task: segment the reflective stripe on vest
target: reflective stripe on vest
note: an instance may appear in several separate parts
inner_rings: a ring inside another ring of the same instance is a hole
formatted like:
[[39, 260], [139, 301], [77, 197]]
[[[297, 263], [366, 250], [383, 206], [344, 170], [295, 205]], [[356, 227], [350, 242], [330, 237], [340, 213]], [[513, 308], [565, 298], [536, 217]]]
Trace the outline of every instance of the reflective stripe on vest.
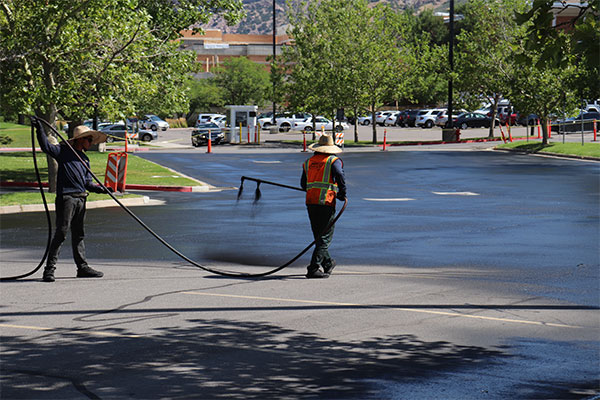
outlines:
[[338, 189], [338, 185], [334, 183], [331, 171], [333, 163], [340, 158], [332, 155], [322, 154], [316, 154], [303, 164], [307, 179], [307, 185], [306, 204], [334, 205]]

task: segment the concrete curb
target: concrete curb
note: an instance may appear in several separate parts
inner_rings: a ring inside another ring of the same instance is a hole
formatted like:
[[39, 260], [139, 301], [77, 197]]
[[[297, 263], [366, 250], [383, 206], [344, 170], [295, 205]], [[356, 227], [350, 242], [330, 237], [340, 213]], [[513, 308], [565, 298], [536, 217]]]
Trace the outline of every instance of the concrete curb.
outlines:
[[[0, 215], [5, 214], [10, 214], [26, 212], [38, 212], [45, 211], [44, 204], [29, 204], [27, 205], [22, 205], [4, 206], [0, 207]], [[149, 206], [166, 204], [164, 201], [151, 199], [147, 196], [142, 196], [144, 197], [121, 199], [120, 202], [127, 207], [134, 206]], [[112, 198], [107, 200], [102, 200], [89, 202], [85, 205], [87, 209], [114, 207], [120, 207]], [[50, 211], [54, 211], [56, 206], [52, 203], [48, 203], [48, 207]]]
[[[136, 190], [160, 191], [177, 192], [206, 192], [210, 190], [210, 186], [178, 186], [156, 185], [127, 184], [125, 189]], [[35, 182], [4, 182], [0, 181], [0, 188], [5, 187], [28, 187], [37, 188], [38, 184]], [[48, 187], [48, 182], [42, 182], [42, 187]]]

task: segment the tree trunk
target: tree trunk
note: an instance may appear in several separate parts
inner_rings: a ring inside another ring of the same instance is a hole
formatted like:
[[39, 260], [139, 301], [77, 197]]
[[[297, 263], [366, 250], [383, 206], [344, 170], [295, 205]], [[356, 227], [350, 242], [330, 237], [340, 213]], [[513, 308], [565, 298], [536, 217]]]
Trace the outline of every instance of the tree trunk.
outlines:
[[548, 144], [548, 134], [549, 136], [548, 129], [549, 117], [545, 116], [540, 119], [542, 126], [542, 145], [545, 146]]
[[492, 139], [494, 136], [495, 117], [497, 112], [498, 102], [499, 104], [500, 96], [496, 94], [494, 98], [493, 98], [491, 114], [491, 120], [489, 130], [488, 138]]
[[377, 133], [376, 124], [375, 107], [375, 103], [373, 102], [371, 103], [372, 121], [372, 142], [373, 144], [377, 144]]
[[[51, 193], [56, 193], [57, 187], [57, 180], [58, 164], [55, 159], [47, 155], [48, 175], [48, 191]], [[51, 125], [56, 128], [55, 122], [57, 114], [56, 106], [52, 104], [48, 106], [47, 112], [38, 111], [35, 113], [37, 117], [43, 119]], [[58, 139], [46, 125], [44, 128], [48, 135], [48, 141], [52, 144], [59, 144]]]
[[358, 135], [358, 108], [355, 107], [354, 110], [355, 123], [354, 124], [354, 140], [356, 144], [359, 140]]

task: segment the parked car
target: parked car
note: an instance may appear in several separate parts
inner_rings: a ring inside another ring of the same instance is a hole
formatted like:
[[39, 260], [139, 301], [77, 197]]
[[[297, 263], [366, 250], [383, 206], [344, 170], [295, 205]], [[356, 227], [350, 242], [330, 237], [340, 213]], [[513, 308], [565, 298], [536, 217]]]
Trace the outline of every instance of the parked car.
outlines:
[[153, 131], [158, 131], [156, 130], [160, 129], [165, 132], [170, 127], [168, 123], [155, 115], [146, 115], [145, 118], [139, 121], [142, 128], [147, 130], [149, 129]]
[[392, 112], [393, 111], [383, 111], [385, 112], [380, 112], [380, 113], [376, 115], [376, 123], [381, 126], [383, 126], [386, 119]]
[[220, 118], [226, 118], [226, 116], [222, 114], [216, 113], [200, 113], [197, 119], [197, 123], [215, 122], [214, 121], [215, 119]]
[[425, 109], [419, 111], [416, 118], [415, 125], [424, 128], [432, 128], [435, 123], [435, 119], [438, 114], [444, 110], [442, 109]]
[[[311, 114], [305, 113], [281, 113], [275, 115], [275, 121], [277, 125], [279, 131], [286, 132], [293, 128], [295, 123], [303, 121], [307, 119], [311, 118]], [[270, 129], [273, 125], [273, 121], [272, 117], [261, 118], [257, 120], [258, 124], [260, 125], [261, 129]]]
[[222, 129], [214, 122], [198, 122], [195, 126], [191, 133], [191, 141], [193, 146], [197, 147], [208, 144], [208, 138], [210, 133], [211, 144], [219, 144], [224, 141], [225, 136]]
[[[491, 123], [491, 117], [485, 114], [473, 112], [467, 112], [459, 115], [454, 121], [454, 126], [464, 130], [468, 128], [479, 128], [483, 127], [485, 128], [489, 128]], [[500, 122], [496, 117], [494, 126], [498, 126]]]
[[[112, 122], [98, 121], [97, 128], [98, 132], [99, 131], [106, 126], [114, 124]], [[93, 119], [88, 119], [83, 122], [83, 125], [87, 126], [88, 128], [93, 129]], [[69, 127], [69, 126], [68, 122], [67, 124], [63, 125], [63, 131], [67, 132]]]
[[[435, 125], [440, 127], [444, 127], [446, 124], [448, 120], [448, 110], [443, 110], [436, 116], [435, 121]], [[460, 110], [456, 110], [456, 113], [453, 112], [453, 121], [461, 114], [466, 112], [466, 110], [462, 109]]]
[[384, 126], [392, 126], [396, 125], [397, 118], [400, 113], [400, 111], [394, 111], [390, 113], [384, 121]]
[[220, 128], [224, 128], [226, 124], [226, 116], [219, 116], [214, 118], [213, 118], [211, 122], [213, 122], [219, 126]]
[[[358, 121], [358, 123], [364, 126], [368, 126], [368, 125], [372, 124], [372, 114], [370, 114], [363, 116], [359, 116]], [[377, 116], [382, 112], [376, 112], [376, 118]]]
[[[108, 135], [107, 138], [107, 143], [111, 143], [116, 140], [124, 140], [126, 131], [129, 135], [135, 133], [135, 129], [133, 125], [127, 125], [127, 132], [125, 128], [125, 123], [116, 123], [118, 124], [113, 124], [103, 127], [100, 131]], [[158, 135], [157, 131], [141, 130], [137, 130], [137, 139], [142, 141], [147, 142], [158, 139]]]
[[421, 110], [415, 109], [408, 109], [410, 110], [405, 110], [401, 112], [398, 116], [395, 124], [404, 127], [408, 126], [409, 127], [415, 127], [416, 118], [418, 113]]
[[[322, 129], [322, 128], [327, 131], [332, 131], [333, 127], [333, 122], [326, 118], [318, 115], [315, 119], [315, 124], [317, 132]], [[307, 132], [311, 132], [313, 129], [313, 122], [311, 117], [303, 121], [296, 122], [293, 129]], [[348, 123], [336, 121], [335, 129], [337, 133], [345, 129], [349, 129]]]
[[551, 129], [552, 132], [562, 133], [563, 132], [568, 133], [581, 132], [583, 121], [583, 131], [593, 131], [594, 127], [594, 121], [596, 124], [596, 129], [600, 130], [600, 112], [583, 112], [576, 117], [568, 118], [564, 120], [559, 120], [556, 124], [552, 124]]

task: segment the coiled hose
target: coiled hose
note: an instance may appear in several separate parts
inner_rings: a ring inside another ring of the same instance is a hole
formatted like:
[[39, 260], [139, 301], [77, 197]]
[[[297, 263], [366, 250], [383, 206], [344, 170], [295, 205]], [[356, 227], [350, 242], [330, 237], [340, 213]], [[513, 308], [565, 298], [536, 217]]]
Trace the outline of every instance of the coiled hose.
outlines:
[[[68, 141], [66, 141], [54, 127], [45, 120], [34, 117], [30, 117], [32, 121], [32, 149], [37, 179], [44, 203], [48, 222], [49, 232], [48, 240], [46, 250], [44, 255], [38, 266], [30, 272], [19, 276], [0, 278], [1, 281], [14, 280], [20, 279], [31, 275], [39, 270], [48, 254], [51, 241], [52, 229], [51, 224], [50, 213], [46, 201], [36, 160], [35, 151], [34, 121], [39, 121], [49, 127], [60, 139], [64, 141], [77, 156], [96, 182], [109, 194], [112, 199], [149, 233], [161, 243], [175, 254], [190, 264], [198, 268], [213, 274], [230, 277], [256, 278], [263, 277], [273, 274], [285, 268], [290, 265], [303, 255], [317, 242], [314, 240], [299, 253], [287, 262], [276, 268], [260, 273], [246, 273], [217, 269], [204, 266], [189, 258], [175, 248], [149, 227], [116, 197], [114, 194], [107, 190], [105, 186], [87, 166], [79, 156]], [[348, 203], [347, 197], [342, 207], [335, 217], [325, 229], [325, 231], [335, 224], [337, 220], [341, 217]], [[277, 186], [287, 186], [279, 184]], [[250, 179], [245, 176], [244, 179]]]

